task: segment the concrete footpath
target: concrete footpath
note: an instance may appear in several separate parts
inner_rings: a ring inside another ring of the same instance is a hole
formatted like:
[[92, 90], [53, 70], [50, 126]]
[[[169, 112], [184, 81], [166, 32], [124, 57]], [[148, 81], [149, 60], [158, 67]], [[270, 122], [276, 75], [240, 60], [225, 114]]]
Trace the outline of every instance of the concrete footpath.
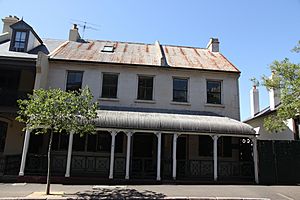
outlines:
[[45, 188], [45, 184], [8, 183], [0, 183], [0, 199], [219, 199], [217, 200], [226, 199], [226, 200], [233, 199], [249, 199], [253, 200], [257, 199], [286, 200], [300, 200], [300, 186], [270, 186], [248, 185], [116, 185], [112, 186], [106, 185], [71, 185], [51, 184], [51, 195], [44, 195]]

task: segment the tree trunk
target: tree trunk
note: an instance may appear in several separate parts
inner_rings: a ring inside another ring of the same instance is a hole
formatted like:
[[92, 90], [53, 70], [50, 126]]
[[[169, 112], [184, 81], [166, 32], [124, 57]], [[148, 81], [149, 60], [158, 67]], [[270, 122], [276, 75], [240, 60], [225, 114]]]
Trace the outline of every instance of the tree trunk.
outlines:
[[50, 193], [50, 180], [51, 172], [50, 174], [51, 170], [50, 172], [51, 164], [51, 149], [52, 143], [53, 133], [53, 129], [51, 129], [49, 142], [48, 155], [48, 162], [47, 177], [46, 191], [46, 195], [49, 195]]

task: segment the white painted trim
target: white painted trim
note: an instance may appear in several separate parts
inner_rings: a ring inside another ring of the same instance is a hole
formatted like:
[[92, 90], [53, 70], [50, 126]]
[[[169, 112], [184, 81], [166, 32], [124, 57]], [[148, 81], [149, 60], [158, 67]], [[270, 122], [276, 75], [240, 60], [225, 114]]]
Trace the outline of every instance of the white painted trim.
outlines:
[[126, 160], [126, 166], [125, 179], [127, 180], [129, 179], [130, 165], [130, 156], [131, 152], [130, 154], [131, 146], [131, 140], [133, 133], [134, 132], [125, 132], [125, 133], [127, 136], [127, 145]]
[[30, 139], [30, 135], [31, 131], [28, 129], [27, 128], [25, 134], [24, 138], [24, 142], [22, 156], [21, 163], [20, 167], [19, 176], [24, 176], [24, 172], [25, 168], [26, 160], [29, 144]]
[[173, 134], [173, 154], [172, 159], [173, 157], [172, 162], [173, 160], [172, 171], [172, 176], [174, 180], [176, 180], [176, 176], [177, 172], [176, 173], [177, 165], [177, 160], [176, 156], [177, 146], [177, 142], [178, 134], [174, 133], [176, 134]]
[[218, 144], [218, 137], [220, 136], [216, 135], [214, 135], [212, 136], [213, 140], [213, 160], [214, 166], [213, 164], [214, 174], [213, 172], [214, 176], [214, 181], [217, 181], [218, 177], [218, 148], [217, 150]]
[[157, 176], [156, 180], [159, 181], [161, 180], [161, 144], [162, 146], [161, 141], [162, 138], [160, 137], [162, 136], [161, 132], [156, 132], [158, 133], [155, 133], [158, 139], [157, 148]]
[[115, 138], [118, 132], [115, 130], [111, 131], [110, 133], [112, 137], [111, 144], [111, 149], [110, 162], [109, 177], [109, 179], [113, 179], [114, 165], [114, 161], [115, 145]]
[[75, 133], [71, 132], [69, 135], [69, 141], [68, 148], [67, 159], [66, 170], [65, 177], [70, 177], [71, 161], [72, 154], [73, 138], [73, 134]]
[[[242, 137], [251, 138], [257, 135], [248, 135], [230, 134], [225, 134], [211, 133], [207, 133], [197, 132], [199, 133], [193, 132], [177, 132], [176, 134], [182, 135], [180, 134], [193, 135], [210, 135], [208, 136], [218, 135], [220, 137], [225, 136], [238, 137]], [[113, 130], [117, 130], [119, 132], [129, 132], [127, 131], [133, 132], [138, 134], [139, 132], [142, 133], [152, 133], [156, 131], [152, 130], [147, 130], [129, 129], [124, 129], [106, 128], [101, 128], [97, 127], [96, 130], [99, 131], [109, 131], [109, 132]], [[160, 133], [165, 134], [174, 134], [174, 131], [163, 131]]]

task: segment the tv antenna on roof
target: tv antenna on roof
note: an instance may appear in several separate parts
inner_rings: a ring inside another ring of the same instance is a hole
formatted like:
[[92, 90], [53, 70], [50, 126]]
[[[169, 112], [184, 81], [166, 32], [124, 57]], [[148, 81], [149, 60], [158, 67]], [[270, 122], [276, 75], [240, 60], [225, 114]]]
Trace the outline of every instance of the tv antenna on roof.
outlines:
[[[76, 20], [72, 19], [73, 22], [76, 22], [75, 24], [76, 24], [80, 27], [82, 28], [82, 39], [84, 39], [85, 30], [88, 29], [96, 31], [99, 31], [100, 25], [95, 24], [87, 22], [87, 21]], [[71, 23], [73, 24], [75, 23]]]

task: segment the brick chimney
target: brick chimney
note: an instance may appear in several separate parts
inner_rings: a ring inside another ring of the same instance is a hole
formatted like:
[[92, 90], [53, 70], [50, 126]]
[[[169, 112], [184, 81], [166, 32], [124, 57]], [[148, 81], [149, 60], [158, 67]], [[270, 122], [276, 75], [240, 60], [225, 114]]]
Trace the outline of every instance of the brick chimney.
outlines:
[[76, 42], [81, 39], [80, 34], [79, 35], [77, 24], [73, 24], [73, 26], [70, 30], [69, 35], [69, 41], [74, 41]]
[[4, 18], [3, 20], [2, 18], [3, 24], [3, 29], [2, 33], [4, 33], [8, 32], [11, 37], [11, 35], [12, 31], [10, 27], [13, 24], [19, 21], [19, 18], [18, 17], [9, 15], [9, 16]]
[[251, 117], [254, 117], [256, 113], [257, 114], [260, 110], [259, 109], [260, 106], [259, 105], [259, 90], [258, 90], [256, 85], [253, 85], [252, 89], [250, 91], [250, 105], [251, 113]]
[[210, 38], [209, 43], [207, 45], [207, 49], [212, 52], [219, 52], [219, 42], [218, 38]]

